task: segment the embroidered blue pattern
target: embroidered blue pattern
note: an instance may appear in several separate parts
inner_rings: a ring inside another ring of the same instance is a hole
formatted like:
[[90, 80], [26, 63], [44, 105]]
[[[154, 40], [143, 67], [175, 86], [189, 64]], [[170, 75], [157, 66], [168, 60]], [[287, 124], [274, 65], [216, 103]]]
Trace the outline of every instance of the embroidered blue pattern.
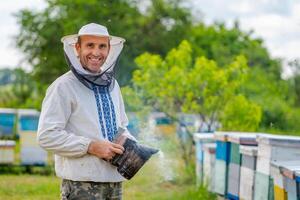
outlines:
[[108, 90], [108, 89], [107, 87], [107, 92], [109, 99], [111, 107], [112, 113], [112, 119], [114, 130], [113, 129], [115, 135], [117, 133], [116, 118], [115, 114], [114, 105], [112, 99]]
[[110, 95], [109, 88], [104, 86], [97, 86], [93, 85], [93, 90], [95, 95], [97, 106], [99, 121], [101, 127], [101, 131], [104, 138], [108, 138], [109, 142], [113, 140], [114, 136], [117, 132], [116, 120], [114, 106]]
[[102, 113], [100, 103], [99, 95], [97, 89], [98, 88], [94, 85], [93, 84], [93, 89], [96, 101], [97, 108], [99, 121], [103, 138], [106, 138], [105, 134], [105, 130], [104, 125], [102, 119]]

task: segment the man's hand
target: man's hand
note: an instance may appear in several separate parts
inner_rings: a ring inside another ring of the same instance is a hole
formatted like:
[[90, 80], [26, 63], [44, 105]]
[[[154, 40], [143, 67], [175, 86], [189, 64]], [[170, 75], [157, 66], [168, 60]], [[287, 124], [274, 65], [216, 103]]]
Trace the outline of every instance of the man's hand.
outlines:
[[88, 149], [88, 153], [107, 160], [111, 160], [115, 154], [122, 154], [124, 150], [124, 147], [118, 144], [116, 144], [106, 140], [99, 140], [95, 141], [92, 141], [89, 145]]

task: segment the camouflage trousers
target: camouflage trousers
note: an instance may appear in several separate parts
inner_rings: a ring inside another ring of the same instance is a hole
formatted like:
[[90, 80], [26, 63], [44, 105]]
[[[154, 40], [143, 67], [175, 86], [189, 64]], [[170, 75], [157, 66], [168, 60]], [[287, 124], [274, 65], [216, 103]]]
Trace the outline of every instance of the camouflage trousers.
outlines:
[[61, 199], [64, 200], [121, 200], [122, 198], [122, 183], [120, 182], [113, 183], [87, 182], [74, 181], [63, 179], [61, 185]]

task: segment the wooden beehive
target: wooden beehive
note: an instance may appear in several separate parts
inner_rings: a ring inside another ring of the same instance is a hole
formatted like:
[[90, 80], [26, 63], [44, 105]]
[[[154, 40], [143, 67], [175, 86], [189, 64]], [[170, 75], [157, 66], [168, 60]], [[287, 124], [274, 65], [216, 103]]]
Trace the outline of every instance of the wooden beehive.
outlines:
[[13, 164], [14, 162], [14, 157], [15, 145], [16, 145], [15, 141], [11, 140], [0, 140], [0, 164]]
[[16, 120], [16, 111], [15, 109], [1, 108], [0, 109], [0, 136], [8, 136], [12, 137], [14, 133], [14, 128]]
[[228, 173], [228, 181], [227, 185], [228, 185], [227, 197], [230, 199], [239, 199], [240, 178], [240, 170], [242, 157], [240, 151], [240, 145], [257, 145], [256, 139], [256, 135], [252, 133], [246, 133], [234, 132], [228, 135], [228, 141], [231, 143], [230, 148], [230, 155]]
[[212, 192], [214, 191], [215, 185], [214, 181], [215, 165], [215, 156], [216, 144], [214, 143], [208, 143], [203, 145], [203, 152], [204, 156], [203, 163], [203, 170], [204, 184], [207, 185], [208, 190]]
[[281, 162], [271, 162], [270, 169], [270, 175], [273, 179], [274, 195], [274, 199], [277, 200], [287, 200], [287, 194], [284, 188], [284, 177], [281, 173], [280, 170]]
[[296, 185], [297, 189], [296, 187], [297, 195], [297, 199], [300, 199], [300, 170], [296, 170], [298, 171], [295, 171], [295, 175]]
[[255, 175], [256, 165], [257, 147], [255, 146], [240, 145], [240, 151], [242, 159], [241, 160], [240, 177], [239, 196], [241, 200], [252, 200], [254, 197], [254, 179]]
[[257, 165], [256, 169], [255, 182], [255, 200], [273, 199], [274, 191], [273, 183], [273, 179], [270, 175], [271, 167], [271, 162], [287, 161], [296, 160], [300, 157], [300, 138], [293, 136], [282, 136], [274, 135], [260, 134], [257, 138], [258, 146]]
[[47, 161], [47, 152], [38, 146], [37, 142], [36, 141], [37, 130], [39, 117], [39, 113], [35, 110], [29, 109], [22, 109], [18, 110], [18, 130], [20, 138], [21, 160], [21, 164], [24, 165], [46, 165]]
[[196, 170], [197, 184], [203, 184], [203, 164], [204, 156], [203, 149], [203, 145], [207, 143], [214, 143], [214, 138], [213, 134], [209, 133], [195, 133], [194, 135], [194, 139], [196, 146]]
[[224, 132], [217, 132], [215, 133], [216, 147], [216, 154], [214, 183], [215, 183], [215, 192], [220, 195], [225, 196], [227, 193], [227, 186], [228, 172], [228, 168], [230, 152], [230, 144], [228, 141], [228, 134], [230, 133]]
[[283, 176], [283, 182], [284, 190], [286, 191], [288, 200], [296, 200], [298, 199], [297, 194], [297, 189], [296, 174], [299, 170], [300, 172], [300, 160], [296, 160], [292, 161], [286, 161], [281, 163], [280, 167], [280, 171]]

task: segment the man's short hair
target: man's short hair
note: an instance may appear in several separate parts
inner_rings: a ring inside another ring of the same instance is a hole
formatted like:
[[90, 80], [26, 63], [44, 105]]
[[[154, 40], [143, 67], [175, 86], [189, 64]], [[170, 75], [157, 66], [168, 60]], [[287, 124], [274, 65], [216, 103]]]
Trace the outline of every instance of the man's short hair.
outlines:
[[80, 46], [81, 44], [81, 38], [82, 37], [78, 36], [77, 42]]

